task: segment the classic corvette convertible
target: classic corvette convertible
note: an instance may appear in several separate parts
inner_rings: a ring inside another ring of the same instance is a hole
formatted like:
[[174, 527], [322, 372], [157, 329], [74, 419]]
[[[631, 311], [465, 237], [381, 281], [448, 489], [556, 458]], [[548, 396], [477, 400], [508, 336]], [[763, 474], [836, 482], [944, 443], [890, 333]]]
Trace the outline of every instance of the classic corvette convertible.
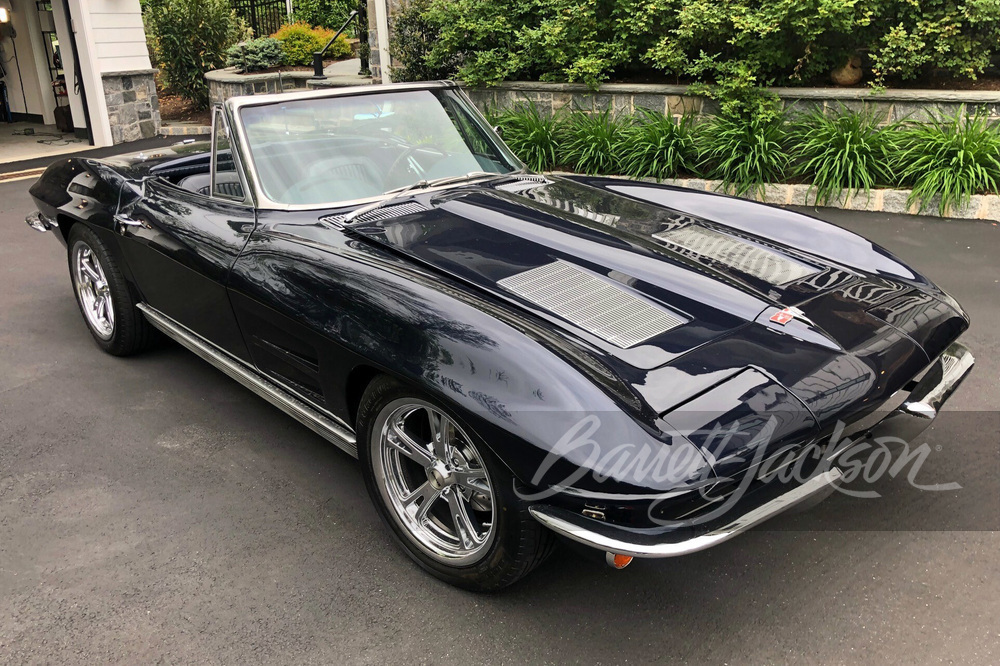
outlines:
[[620, 569], [634, 557], [675, 557], [715, 545], [794, 505], [811, 503], [830, 493], [843, 479], [843, 443], [863, 437], [912, 437], [924, 429], [972, 366], [974, 358], [956, 339], [969, 327], [966, 314], [951, 297], [893, 255], [859, 236], [805, 215], [726, 196], [631, 180], [529, 173], [453, 82], [434, 82], [232, 98], [213, 110], [213, 140], [103, 160], [78, 157], [56, 161], [29, 190], [38, 208], [26, 222], [66, 244], [71, 282], [84, 320], [100, 348], [119, 357], [143, 351], [162, 332], [360, 460], [367, 488], [384, 523], [411, 558], [438, 578], [474, 590], [499, 589], [526, 575], [544, 559], [558, 539], [591, 547]]

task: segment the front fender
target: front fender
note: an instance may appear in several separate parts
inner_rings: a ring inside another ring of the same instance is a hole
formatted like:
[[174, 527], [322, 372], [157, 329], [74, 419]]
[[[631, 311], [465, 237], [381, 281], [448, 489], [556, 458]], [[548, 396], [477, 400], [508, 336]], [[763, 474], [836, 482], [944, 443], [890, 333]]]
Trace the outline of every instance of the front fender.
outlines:
[[[582, 492], [645, 493], [673, 490], [709, 473], [710, 467], [698, 449], [683, 437], [670, 433], [663, 422], [643, 422], [627, 397], [600, 384], [598, 363], [588, 364], [581, 351], [548, 337], [486, 295], [475, 294], [442, 277], [426, 273], [378, 247], [344, 236], [320, 245], [264, 227], [254, 234], [232, 271], [229, 284], [238, 308], [258, 308], [255, 319], [288, 320], [285, 330], [301, 330], [299, 355], [315, 354], [323, 394], [330, 410], [348, 421], [351, 417], [346, 389], [351, 372], [360, 365], [372, 366], [438, 397], [472, 427], [521, 482], [535, 489], [568, 484]], [[622, 464], [622, 455], [635, 461], [638, 450], [650, 459], [647, 465]], [[658, 464], [661, 473], [651, 473], [648, 466]], [[609, 372], [604, 381], [614, 383]]]

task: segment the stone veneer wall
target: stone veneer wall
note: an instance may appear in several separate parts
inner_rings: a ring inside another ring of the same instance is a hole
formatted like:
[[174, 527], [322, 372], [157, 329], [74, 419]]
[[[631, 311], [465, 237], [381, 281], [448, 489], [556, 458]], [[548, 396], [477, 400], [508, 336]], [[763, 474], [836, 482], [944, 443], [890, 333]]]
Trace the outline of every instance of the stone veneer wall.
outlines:
[[207, 72], [205, 78], [208, 83], [210, 104], [216, 104], [221, 103], [230, 97], [246, 95], [277, 93], [286, 91], [306, 88], [308, 79], [313, 75], [311, 71], [276, 72], [259, 74], [237, 74], [234, 67]]
[[[635, 84], [605, 84], [597, 93], [579, 84], [527, 82], [504, 82], [493, 88], [465, 88], [479, 108], [507, 108], [532, 100], [542, 112], [549, 114], [562, 110], [602, 111], [609, 108], [615, 115], [632, 114], [638, 108], [648, 108], [672, 115], [688, 113], [712, 115], [719, 109], [714, 100], [688, 93], [688, 87], [683, 85]], [[981, 107], [991, 119], [1000, 119], [1000, 91], [902, 90], [891, 90], [878, 94], [865, 88], [770, 88], [781, 100], [785, 109], [793, 113], [818, 106], [828, 109], [837, 109], [841, 105], [850, 108], [869, 107], [884, 116], [886, 122], [901, 120], [927, 120], [933, 112], [954, 113], [964, 104], [970, 111]]]
[[331, 75], [324, 79], [314, 81], [312, 71], [271, 72], [260, 74], [237, 74], [234, 67], [206, 72], [205, 77], [209, 87], [210, 104], [220, 104], [230, 97], [248, 95], [275, 93], [318, 88], [342, 87], [353, 85], [367, 85], [373, 82], [369, 79]]
[[118, 144], [156, 136], [159, 131], [161, 123], [159, 105], [154, 79], [155, 69], [108, 73], [102, 75], [104, 92], [109, 118], [113, 143]]

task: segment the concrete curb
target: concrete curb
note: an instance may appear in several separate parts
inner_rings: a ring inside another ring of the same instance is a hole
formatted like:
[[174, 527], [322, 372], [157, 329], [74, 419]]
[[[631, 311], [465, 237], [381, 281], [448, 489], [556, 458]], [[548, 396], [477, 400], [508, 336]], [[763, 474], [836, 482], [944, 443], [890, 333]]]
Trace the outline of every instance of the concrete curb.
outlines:
[[[766, 184], [763, 197], [756, 193], [743, 195], [742, 198], [778, 205], [813, 206], [851, 210], [961, 219], [1000, 221], [1000, 195], [973, 195], [968, 204], [962, 207], [946, 210], [944, 216], [939, 212], [939, 199], [931, 200], [921, 211], [918, 204], [906, 204], [912, 191], [908, 189], [876, 189], [867, 194], [860, 192], [841, 196], [822, 205], [815, 204], [815, 194], [807, 184]], [[664, 179], [661, 184], [718, 193], [731, 194], [723, 186], [722, 181], [691, 178], [687, 179]], [[655, 178], [640, 178], [642, 182], [657, 183]], [[551, 172], [555, 175], [575, 175], [568, 172]], [[607, 176], [624, 180], [627, 176]]]

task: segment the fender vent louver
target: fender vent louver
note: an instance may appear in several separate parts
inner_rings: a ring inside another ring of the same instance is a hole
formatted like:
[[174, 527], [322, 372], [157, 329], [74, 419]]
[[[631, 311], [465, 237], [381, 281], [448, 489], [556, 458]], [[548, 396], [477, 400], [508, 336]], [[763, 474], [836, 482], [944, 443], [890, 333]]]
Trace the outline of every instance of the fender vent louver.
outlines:
[[[424, 212], [426, 210], [424, 206], [415, 202], [404, 203], [389, 205], [366, 212], [350, 220], [351, 223], [368, 222], [375, 222]], [[320, 222], [331, 224], [337, 226], [342, 226], [345, 222], [346, 214], [339, 214], [321, 217]]]
[[528, 190], [552, 182], [542, 176], [534, 175], [527, 175], [523, 176], [518, 176], [515, 181], [498, 184], [493, 189], [514, 193]]
[[653, 238], [674, 246], [683, 254], [693, 254], [696, 260], [703, 258], [717, 262], [738, 271], [777, 286], [801, 279], [819, 272], [817, 268], [791, 259], [771, 250], [723, 233], [699, 226], [691, 225], [654, 234]]
[[567, 262], [558, 261], [499, 280], [498, 285], [528, 301], [543, 308], [617, 347], [628, 348], [686, 323], [686, 319], [677, 314], [633, 294], [620, 287], [599, 278]]

